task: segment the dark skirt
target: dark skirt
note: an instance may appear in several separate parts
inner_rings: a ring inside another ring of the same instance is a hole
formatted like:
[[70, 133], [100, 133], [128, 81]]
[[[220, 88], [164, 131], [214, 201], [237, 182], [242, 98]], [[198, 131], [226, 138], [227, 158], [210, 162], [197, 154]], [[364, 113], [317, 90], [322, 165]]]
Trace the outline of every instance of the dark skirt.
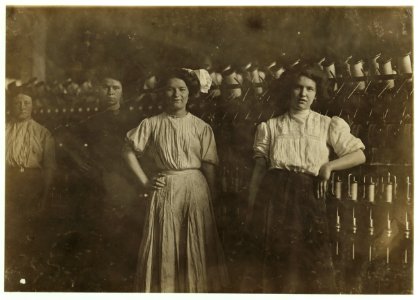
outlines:
[[39, 203], [43, 187], [43, 177], [41, 169], [26, 169], [22, 172], [17, 168], [6, 168], [6, 183], [5, 187], [6, 197], [5, 213], [6, 225], [6, 238], [9, 237], [12, 239], [23, 239], [26, 234], [31, 231], [36, 212], [39, 208]]
[[259, 249], [261, 269], [255, 273], [257, 280], [262, 279], [259, 283], [262, 293], [336, 293], [335, 281], [325, 200], [316, 198], [316, 177], [305, 174], [276, 169], [268, 172], [263, 180], [257, 196], [252, 231], [252, 235], [256, 244], [261, 245]]
[[[39, 271], [35, 271], [33, 267], [37, 260], [45, 253], [41, 250], [41, 246], [44, 242], [46, 234], [42, 231], [47, 227], [42, 227], [41, 218], [38, 212], [42, 191], [44, 186], [42, 172], [40, 169], [26, 169], [22, 172], [17, 168], [7, 168], [5, 182], [5, 278], [5, 291], [22, 291], [30, 289], [30, 284], [38, 275]], [[24, 278], [27, 282], [26, 286], [19, 283], [20, 278]]]

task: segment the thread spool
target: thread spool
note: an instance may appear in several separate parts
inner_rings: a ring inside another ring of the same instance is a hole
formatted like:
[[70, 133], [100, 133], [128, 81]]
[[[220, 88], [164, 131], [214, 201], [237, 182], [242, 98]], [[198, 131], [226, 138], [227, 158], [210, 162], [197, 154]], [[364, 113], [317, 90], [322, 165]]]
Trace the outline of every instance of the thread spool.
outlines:
[[353, 178], [353, 181], [351, 182], [350, 189], [350, 194], [351, 200], [356, 201], [358, 200], [358, 185], [357, 181]]
[[[254, 84], [262, 83], [262, 80], [259, 73], [258, 68], [254, 68], [251, 72], [250, 70], [251, 82]], [[260, 85], [259, 87], [254, 87], [253, 89], [255, 93], [255, 94], [260, 95], [263, 93], [263, 89]]]
[[410, 55], [412, 53], [408, 52], [397, 58], [397, 64], [398, 72], [401, 74], [412, 74], [412, 67]]
[[368, 202], [370, 203], [374, 203], [375, 201], [375, 183], [374, 183], [372, 178], [370, 178], [370, 182], [368, 186]]
[[[391, 75], [395, 73], [393, 73], [392, 64], [392, 59], [390, 58], [386, 58], [380, 57], [382, 58], [377, 61], [379, 61], [380, 69], [380, 73], [383, 75]], [[392, 80], [386, 80], [386, 89], [390, 89], [394, 88], [395, 85], [394, 80], [390, 79]]]
[[354, 181], [354, 177], [353, 176], [350, 172], [347, 177], [347, 190], [348, 198], [351, 199], [352, 199], [352, 177]]
[[386, 186], [385, 192], [386, 198], [385, 196], [385, 201], [388, 203], [392, 203], [393, 195], [393, 186], [391, 182], [388, 182]]
[[337, 181], [335, 183], [334, 194], [337, 199], [341, 199], [342, 197], [342, 182], [340, 178], [338, 177], [337, 176]]
[[[363, 60], [359, 59], [355, 59], [357, 60], [351, 60], [350, 63], [350, 68], [351, 76], [354, 77], [362, 77], [364, 76], [363, 69]], [[358, 83], [357, 81], [357, 86], [356, 90], [363, 91], [366, 87], [366, 83], [363, 81], [359, 81]]]

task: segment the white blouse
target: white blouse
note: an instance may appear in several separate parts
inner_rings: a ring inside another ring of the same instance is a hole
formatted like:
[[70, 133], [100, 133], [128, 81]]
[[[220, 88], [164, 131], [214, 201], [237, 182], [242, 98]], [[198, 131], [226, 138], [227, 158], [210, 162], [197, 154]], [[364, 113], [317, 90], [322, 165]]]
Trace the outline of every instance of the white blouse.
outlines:
[[262, 123], [257, 127], [254, 143], [254, 157], [262, 157], [266, 158], [269, 164], [269, 169], [277, 168], [306, 173], [317, 176], [320, 168], [323, 164], [329, 161], [330, 146], [339, 157], [353, 152], [359, 149], [366, 149], [361, 140], [351, 134], [349, 125], [342, 119], [338, 117], [330, 117], [322, 115], [313, 111], [309, 111], [309, 114], [302, 119], [287, 113]]
[[144, 119], [138, 126], [127, 133], [126, 139], [136, 153], [140, 156], [147, 150], [153, 157], [155, 163], [160, 170], [168, 170], [197, 169], [201, 167], [201, 163], [205, 162], [213, 164], [218, 164], [218, 159], [215, 140], [213, 132], [210, 126], [202, 120], [195, 116], [189, 113], [185, 116], [181, 117], [174, 117], [164, 113], [159, 114], [159, 115]]

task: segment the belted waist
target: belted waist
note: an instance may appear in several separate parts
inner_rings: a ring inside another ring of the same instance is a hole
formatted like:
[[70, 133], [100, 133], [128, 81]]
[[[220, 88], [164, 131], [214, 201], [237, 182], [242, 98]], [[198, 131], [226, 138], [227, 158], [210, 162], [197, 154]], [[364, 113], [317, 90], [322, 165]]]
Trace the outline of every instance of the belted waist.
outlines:
[[159, 174], [166, 175], [183, 175], [190, 174], [194, 173], [201, 172], [200, 169], [182, 169], [178, 170], [162, 170], [158, 172]]
[[317, 178], [316, 177], [315, 175], [305, 171], [297, 169], [298, 168], [286, 169], [276, 168], [272, 168], [268, 170], [270, 171], [268, 172], [283, 173], [287, 175], [285, 176], [289, 176], [291, 174], [295, 174], [309, 177], [313, 178]]

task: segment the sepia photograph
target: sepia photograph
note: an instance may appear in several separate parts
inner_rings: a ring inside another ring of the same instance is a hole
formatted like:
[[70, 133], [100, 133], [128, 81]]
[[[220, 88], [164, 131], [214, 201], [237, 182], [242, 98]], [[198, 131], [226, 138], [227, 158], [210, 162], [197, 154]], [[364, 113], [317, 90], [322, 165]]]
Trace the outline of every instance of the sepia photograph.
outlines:
[[413, 67], [414, 51], [413, 6], [257, 6], [153, 6], [149, 6], [5, 5], [5, 38], [4, 151], [5, 157], [4, 198], [4, 292], [14, 294], [21, 292], [110, 293], [184, 293], [322, 295], [414, 295], [414, 225]]

